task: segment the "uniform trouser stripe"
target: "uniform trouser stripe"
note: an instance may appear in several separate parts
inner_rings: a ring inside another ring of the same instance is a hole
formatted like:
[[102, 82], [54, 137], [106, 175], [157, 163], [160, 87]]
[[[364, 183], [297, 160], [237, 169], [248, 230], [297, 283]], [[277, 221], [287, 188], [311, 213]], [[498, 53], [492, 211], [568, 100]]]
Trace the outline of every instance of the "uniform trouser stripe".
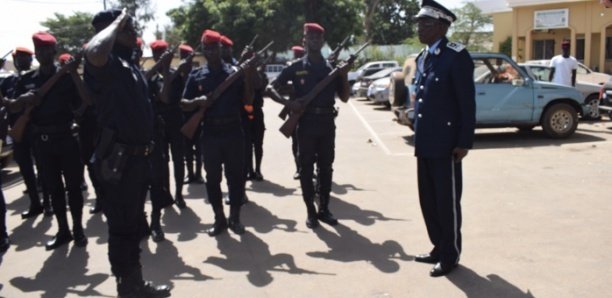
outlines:
[[457, 197], [456, 181], [455, 162], [452, 158], [451, 161], [451, 172], [452, 186], [452, 190], [453, 224], [453, 230], [454, 234], [453, 237], [453, 245], [458, 256], [460, 255], [460, 251], [459, 249], [457, 239], [458, 241], [458, 228], [457, 205]]

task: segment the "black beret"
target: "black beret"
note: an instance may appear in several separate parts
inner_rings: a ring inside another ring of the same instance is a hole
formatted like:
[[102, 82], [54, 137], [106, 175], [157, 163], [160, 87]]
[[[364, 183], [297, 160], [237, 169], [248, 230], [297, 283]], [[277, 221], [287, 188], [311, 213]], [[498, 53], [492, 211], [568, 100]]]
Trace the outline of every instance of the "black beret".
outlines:
[[98, 24], [109, 23], [113, 22], [119, 15], [121, 15], [122, 11], [117, 9], [108, 9], [110, 10], [105, 10], [98, 13], [93, 17], [91, 24], [95, 26]]

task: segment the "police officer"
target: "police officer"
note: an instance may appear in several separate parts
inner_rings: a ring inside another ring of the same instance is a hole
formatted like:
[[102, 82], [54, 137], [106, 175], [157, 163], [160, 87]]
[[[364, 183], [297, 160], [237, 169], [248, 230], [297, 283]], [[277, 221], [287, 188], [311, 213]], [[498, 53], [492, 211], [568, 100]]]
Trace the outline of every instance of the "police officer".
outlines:
[[[53, 215], [50, 199], [47, 191], [43, 187], [43, 203], [41, 204], [37, 186], [37, 180], [32, 157], [33, 152], [30, 140], [25, 138], [20, 142], [14, 142], [13, 147], [14, 158], [18, 165], [20, 173], [26, 186], [26, 191], [30, 199], [30, 206], [27, 211], [21, 212], [21, 218], [26, 219], [36, 216], [44, 212], [46, 216]], [[16, 94], [16, 89], [17, 83], [21, 80], [22, 74], [30, 70], [31, 65], [33, 58], [33, 53], [30, 49], [23, 47], [16, 47], [12, 54], [16, 73], [4, 79], [0, 85], [0, 90], [4, 96], [8, 99], [16, 98], [20, 94]], [[23, 112], [12, 113], [8, 113], [8, 124], [12, 127]], [[39, 169], [37, 169], [40, 177], [42, 181], [42, 176]]]
[[[300, 179], [300, 171], [298, 155], [298, 148], [297, 133], [295, 130], [291, 137], [292, 143], [292, 151], [294, 158], [294, 159], [296, 166], [296, 172], [293, 177], [296, 180]], [[293, 60], [301, 59], [304, 55], [305, 51], [303, 47], [298, 45], [296, 45], [291, 48], [293, 55]]]
[[[29, 135], [24, 137], [30, 137], [39, 162], [43, 178], [43, 185], [49, 191], [58, 226], [58, 233], [45, 244], [48, 250], [54, 249], [74, 239], [77, 246], [82, 247], [88, 243], [83, 231], [82, 220], [83, 196], [80, 188], [83, 172], [78, 141], [71, 129], [74, 122], [74, 111], [80, 106], [82, 95], [70, 75], [65, 74], [57, 81], [46, 95], [42, 99], [33, 92], [39, 88], [58, 71], [58, 67], [54, 64], [54, 57], [56, 53], [56, 38], [47, 32], [38, 32], [33, 35], [36, 57], [40, 65], [39, 69], [25, 74], [17, 85], [17, 94], [21, 94], [14, 103], [24, 109], [27, 104], [32, 106]], [[72, 219], [73, 228], [71, 234], [66, 215], [66, 189], [68, 193], [68, 202]], [[75, 75], [79, 62], [73, 61], [69, 66], [69, 71]]]
[[151, 103], [147, 95], [147, 84], [141, 72], [133, 60], [133, 51], [136, 46], [136, 33], [132, 18], [123, 11], [110, 10], [97, 13], [92, 21], [96, 34], [88, 44], [86, 51], [85, 80], [94, 95], [101, 132], [95, 155], [95, 167], [104, 190], [103, 211], [107, 219], [109, 237], [108, 241], [111, 270], [116, 277], [118, 297], [166, 297], [170, 295], [168, 286], [154, 287], [151, 283], [143, 281], [139, 245], [143, 229], [144, 205], [146, 194], [150, 180], [151, 167], [149, 157], [152, 148], [153, 132], [153, 113]]
[[461, 161], [472, 147], [475, 123], [475, 89], [473, 79], [474, 66], [471, 57], [463, 45], [448, 41], [445, 36], [450, 25], [456, 18], [454, 14], [433, 0], [423, 0], [420, 12], [416, 15], [418, 35], [420, 42], [428, 46], [417, 57], [417, 73], [414, 81], [416, 88], [415, 133], [414, 137], [417, 166], [420, 204], [430, 240], [434, 247], [429, 253], [415, 256], [415, 261], [435, 264], [429, 274], [434, 277], [448, 274], [457, 266], [461, 250], [461, 211], [460, 202], [462, 187], [462, 178]]
[[[305, 23], [304, 28], [304, 44], [306, 48], [307, 55], [283, 70], [272, 84], [275, 89], [285, 85], [291, 80], [294, 88], [296, 100], [287, 101], [286, 105], [294, 112], [304, 111], [297, 127], [300, 173], [300, 182], [303, 198], [307, 208], [306, 226], [313, 229], [319, 226], [319, 220], [331, 225], [336, 225], [338, 221], [329, 210], [329, 205], [332, 182], [332, 166], [334, 159], [335, 135], [335, 111], [334, 106], [336, 93], [343, 102], [348, 101], [350, 92], [347, 76], [350, 65], [345, 63], [340, 65], [339, 75], [335, 81], [328, 85], [306, 106], [302, 106], [298, 99], [308, 94], [318, 82], [324, 79], [333, 69], [327, 60], [321, 55], [321, 48], [324, 43], [324, 28], [317, 23]], [[320, 201], [318, 213], [314, 206], [315, 187], [313, 183], [313, 174], [315, 162], [319, 171], [320, 184], [318, 189]]]
[[[258, 73], [263, 83], [254, 88], [254, 97], [252, 107], [250, 112], [247, 110], [248, 127], [249, 131], [246, 146], [247, 156], [246, 154], [247, 174], [247, 179], [258, 181], [262, 181], [264, 177], [261, 172], [261, 166], [263, 155], [263, 143], [265, 130], [264, 113], [263, 111], [265, 86], [268, 84], [268, 80], [263, 68], [264, 67], [260, 67]], [[252, 164], [254, 160], [255, 165]]]
[[[202, 138], [204, 162], [206, 173], [206, 187], [209, 201], [215, 214], [215, 221], [212, 227], [206, 232], [211, 236], [219, 235], [228, 227], [237, 234], [243, 234], [245, 230], [240, 221], [240, 208], [245, 186], [244, 173], [244, 134], [241, 123], [240, 115], [244, 99], [248, 100], [253, 98], [251, 83], [252, 71], [246, 71], [243, 79], [237, 79], [213, 104], [205, 97], [212, 92], [225, 81], [227, 77], [237, 70], [221, 59], [221, 36], [218, 32], [211, 30], [205, 30], [201, 39], [204, 55], [207, 61], [205, 65], [191, 72], [188, 78], [183, 96], [185, 109], [193, 109], [204, 105], [207, 109], [203, 121], [203, 133]], [[222, 167], [225, 171], [229, 190], [230, 206], [229, 224], [226, 218], [223, 209], [221, 187]]]

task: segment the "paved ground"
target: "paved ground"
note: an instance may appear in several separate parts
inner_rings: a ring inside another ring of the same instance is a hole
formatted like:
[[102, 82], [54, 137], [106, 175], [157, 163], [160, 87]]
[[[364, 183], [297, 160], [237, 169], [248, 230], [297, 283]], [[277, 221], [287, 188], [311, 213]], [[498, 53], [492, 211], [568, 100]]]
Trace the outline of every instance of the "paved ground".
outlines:
[[[518, 133], [513, 129], [479, 130], [475, 145], [464, 164], [463, 228], [464, 246], [460, 267], [449, 276], [435, 279], [428, 276], [430, 265], [413, 262], [413, 255], [430, 250], [417, 199], [416, 170], [409, 130], [394, 123], [390, 112], [362, 100], [340, 105], [337, 134], [332, 210], [342, 223], [334, 228], [325, 225], [313, 232], [304, 227], [305, 213], [298, 181], [291, 179], [294, 169], [290, 153], [290, 143], [277, 130], [281, 123], [277, 116], [280, 107], [271, 102], [265, 106], [267, 130], [263, 171], [265, 182], [247, 182], [248, 195], [251, 201], [243, 210], [243, 220], [248, 232], [240, 237], [230, 233], [212, 239], [202, 232], [212, 224], [212, 211], [204, 199], [204, 185], [186, 186], [188, 210], [168, 209], [162, 219], [168, 240], [158, 244], [149, 240], [142, 243], [145, 278], [160, 282], [169, 282], [174, 286], [173, 297], [592, 297], [610, 297], [612, 230], [611, 178], [612, 174], [612, 122], [581, 123], [575, 137], [561, 141], [546, 139], [538, 128], [531, 133]], [[27, 198], [22, 195], [23, 186], [12, 165], [2, 171], [8, 207], [8, 226], [13, 245], [2, 257], [0, 268], [0, 297], [39, 297], [114, 296], [116, 292], [106, 256], [107, 244], [106, 228], [103, 215], [83, 216], [90, 244], [84, 249], [68, 245], [51, 252], [45, 251], [43, 243], [57, 231], [54, 220], [43, 217], [22, 221], [18, 214], [27, 208]], [[94, 202], [90, 192], [86, 206]]]

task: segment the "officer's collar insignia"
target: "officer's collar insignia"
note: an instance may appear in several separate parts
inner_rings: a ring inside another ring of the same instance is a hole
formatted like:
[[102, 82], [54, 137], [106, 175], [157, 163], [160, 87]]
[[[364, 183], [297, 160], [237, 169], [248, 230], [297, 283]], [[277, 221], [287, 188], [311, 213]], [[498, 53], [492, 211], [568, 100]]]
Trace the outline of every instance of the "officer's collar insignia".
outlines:
[[440, 53], [440, 48], [436, 48], [434, 51], [435, 56], [436, 55], [439, 55]]
[[466, 46], [462, 44], [457, 42], [448, 42], [447, 45], [447, 47], [457, 52], [458, 52], [462, 51], [465, 47]]
[[298, 76], [301, 76], [308, 75], [308, 71], [306, 70], [302, 70], [300, 71], [296, 71], [296, 73], [294, 73]]

